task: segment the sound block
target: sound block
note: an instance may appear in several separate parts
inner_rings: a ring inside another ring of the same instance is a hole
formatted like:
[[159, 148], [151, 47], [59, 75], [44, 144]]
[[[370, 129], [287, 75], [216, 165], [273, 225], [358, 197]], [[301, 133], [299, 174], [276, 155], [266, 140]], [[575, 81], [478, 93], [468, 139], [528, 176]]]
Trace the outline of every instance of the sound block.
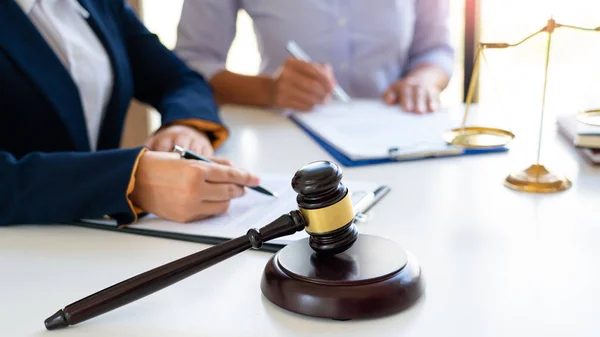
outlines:
[[419, 299], [423, 292], [422, 278], [420, 268], [415, 258], [393, 241], [375, 236], [361, 234], [353, 246], [346, 251], [332, 256], [317, 255], [309, 246], [308, 238], [293, 242], [282, 249], [270, 259], [265, 268], [261, 283], [261, 290], [265, 297], [276, 305], [289, 311], [309, 316], [342, 320], [377, 317], [397, 312], [409, 307]]

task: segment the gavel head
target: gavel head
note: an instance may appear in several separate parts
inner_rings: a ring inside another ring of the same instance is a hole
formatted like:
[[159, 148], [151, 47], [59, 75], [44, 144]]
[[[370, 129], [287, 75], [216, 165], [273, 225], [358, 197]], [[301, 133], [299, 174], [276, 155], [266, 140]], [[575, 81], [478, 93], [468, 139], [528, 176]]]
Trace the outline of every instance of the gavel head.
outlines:
[[332, 255], [345, 251], [353, 245], [359, 235], [354, 222], [354, 211], [348, 190], [341, 181], [342, 177], [342, 170], [333, 163], [325, 161], [310, 163], [298, 170], [292, 181], [292, 188], [298, 193], [297, 202], [300, 210], [306, 221], [307, 225], [305, 229], [310, 236], [309, 241], [309, 246], [319, 254]]

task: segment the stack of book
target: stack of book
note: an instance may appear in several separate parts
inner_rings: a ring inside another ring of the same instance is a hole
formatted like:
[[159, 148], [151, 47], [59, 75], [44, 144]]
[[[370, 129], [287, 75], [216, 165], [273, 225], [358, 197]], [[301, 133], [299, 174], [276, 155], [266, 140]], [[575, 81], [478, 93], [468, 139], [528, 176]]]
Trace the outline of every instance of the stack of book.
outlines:
[[600, 126], [594, 126], [585, 124], [578, 121], [574, 115], [557, 116], [557, 124], [559, 132], [568, 139], [587, 160], [593, 164], [600, 164]]

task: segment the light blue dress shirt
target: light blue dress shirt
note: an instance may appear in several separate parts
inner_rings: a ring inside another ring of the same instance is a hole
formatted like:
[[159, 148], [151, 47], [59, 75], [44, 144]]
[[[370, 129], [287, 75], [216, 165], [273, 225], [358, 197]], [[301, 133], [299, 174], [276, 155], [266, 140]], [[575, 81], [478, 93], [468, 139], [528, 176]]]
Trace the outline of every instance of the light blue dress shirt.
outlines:
[[453, 66], [454, 50], [451, 44], [448, 24], [449, 0], [185, 0], [183, 7], [175, 52], [194, 69], [209, 80], [217, 73], [225, 69], [227, 55], [236, 33], [236, 20], [238, 11], [243, 8], [252, 18], [261, 57], [260, 74], [273, 75], [289, 56], [285, 48], [287, 40], [295, 40], [314, 61], [331, 64], [338, 83], [352, 97], [371, 98], [380, 97], [389, 85], [403, 77], [409, 71], [422, 64], [434, 64], [442, 68], [451, 76]]

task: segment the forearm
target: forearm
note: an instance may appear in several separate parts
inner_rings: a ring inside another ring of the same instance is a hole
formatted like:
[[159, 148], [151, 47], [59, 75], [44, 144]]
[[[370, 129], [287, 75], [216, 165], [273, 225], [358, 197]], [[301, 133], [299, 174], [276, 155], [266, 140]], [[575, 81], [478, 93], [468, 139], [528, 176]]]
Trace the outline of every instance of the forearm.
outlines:
[[251, 76], [238, 74], [225, 70], [216, 74], [210, 81], [216, 99], [219, 104], [233, 104], [248, 105], [264, 107], [268, 107], [272, 106], [273, 79], [267, 76]]
[[405, 75], [405, 78], [410, 78], [418, 80], [418, 82], [437, 87], [441, 90], [445, 89], [448, 84], [450, 79], [446, 70], [439, 66], [434, 64], [423, 64], [418, 66]]
[[5, 152], [0, 152], [0, 186], [4, 187], [0, 192], [0, 225], [36, 223], [61, 223], [73, 221], [83, 218], [99, 217], [110, 215], [123, 222], [133, 222], [136, 216], [127, 195], [131, 188], [132, 179], [139, 157], [143, 150], [139, 148], [135, 149], [101, 151], [93, 153], [68, 152], [62, 153], [32, 153], [18, 160]]

